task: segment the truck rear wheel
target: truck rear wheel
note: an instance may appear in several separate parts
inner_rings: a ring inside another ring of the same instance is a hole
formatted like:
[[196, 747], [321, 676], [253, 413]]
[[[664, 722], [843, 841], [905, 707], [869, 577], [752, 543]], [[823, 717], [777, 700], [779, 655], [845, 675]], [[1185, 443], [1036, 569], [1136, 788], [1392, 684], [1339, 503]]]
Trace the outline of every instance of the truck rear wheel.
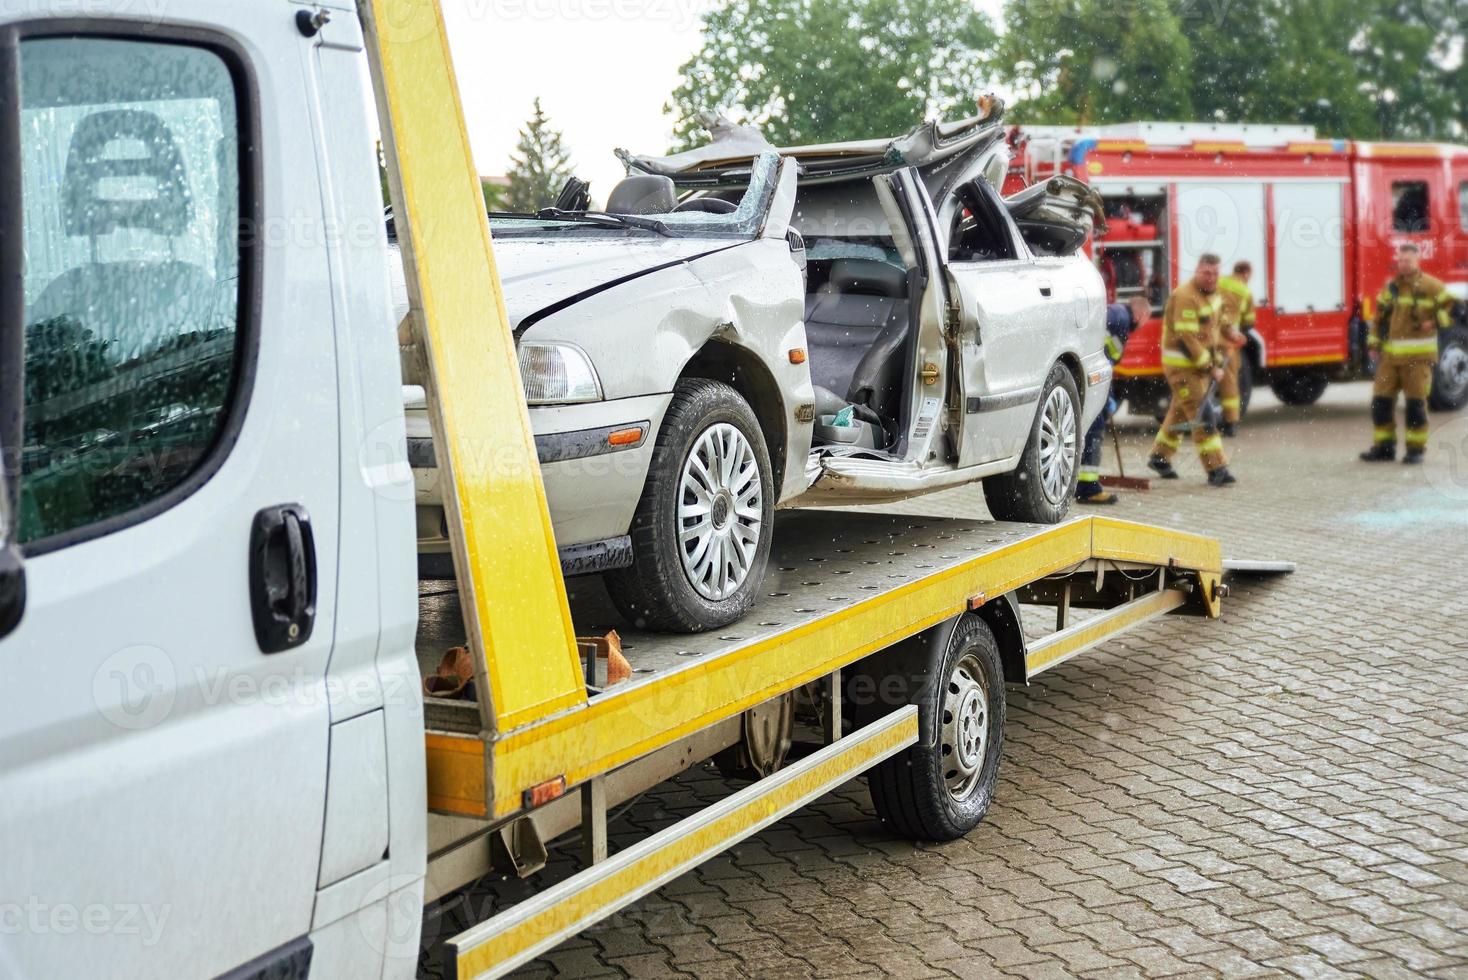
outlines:
[[964, 836], [982, 820], [993, 799], [1002, 752], [1005, 711], [1004, 677], [997, 643], [989, 626], [977, 616], [965, 615], [954, 628], [938, 662], [905, 678], [914, 692], [936, 679], [940, 686], [931, 691], [931, 702], [920, 707], [931, 714], [930, 745], [919, 743], [870, 769], [867, 781], [878, 816], [896, 833], [915, 840], [948, 841]]
[[771, 463], [758, 422], [750, 406], [730, 385], [694, 378], [678, 382], [658, 434], [647, 481], [632, 522], [634, 564], [604, 576], [610, 597], [621, 613], [638, 628], [689, 633], [717, 628], [736, 621], [747, 612], [764, 577], [771, 545], [775, 493]]
[[1298, 369], [1274, 372], [1270, 379], [1270, 387], [1278, 399], [1286, 405], [1297, 406], [1309, 406], [1318, 401], [1325, 391], [1329, 382], [1324, 372], [1317, 370]]
[[1458, 410], [1468, 403], [1468, 327], [1456, 326], [1443, 332], [1440, 341], [1440, 355], [1435, 371], [1428, 405], [1433, 409], [1441, 411]]

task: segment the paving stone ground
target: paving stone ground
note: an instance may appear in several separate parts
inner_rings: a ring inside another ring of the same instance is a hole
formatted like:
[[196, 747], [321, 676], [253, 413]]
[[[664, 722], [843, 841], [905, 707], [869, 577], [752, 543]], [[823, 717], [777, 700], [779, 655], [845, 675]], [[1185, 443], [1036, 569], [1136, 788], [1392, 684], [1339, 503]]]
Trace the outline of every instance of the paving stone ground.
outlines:
[[[1231, 449], [1240, 485], [1223, 491], [1205, 488], [1195, 458], [1180, 457], [1184, 478], [1129, 497], [1106, 513], [1219, 535], [1227, 556], [1293, 559], [1300, 569], [1289, 578], [1237, 586], [1220, 623], [1176, 618], [1155, 622], [1009, 692], [1007, 751], [995, 804], [984, 823], [964, 841], [916, 846], [883, 831], [858, 780], [558, 948], [525, 970], [524, 976], [623, 977], [1080, 977], [1267, 976], [1468, 977], [1468, 415], [1436, 415], [1432, 465], [1374, 467], [1354, 461], [1369, 436], [1365, 386], [1346, 384], [1309, 409], [1285, 408], [1263, 393]], [[643, 799], [614, 829], [627, 841], [715, 797], [715, 778], [697, 772], [665, 792]], [[968, 488], [906, 505], [909, 513], [982, 514], [982, 493]], [[1135, 418], [1124, 418], [1127, 467], [1140, 474], [1150, 430]]]

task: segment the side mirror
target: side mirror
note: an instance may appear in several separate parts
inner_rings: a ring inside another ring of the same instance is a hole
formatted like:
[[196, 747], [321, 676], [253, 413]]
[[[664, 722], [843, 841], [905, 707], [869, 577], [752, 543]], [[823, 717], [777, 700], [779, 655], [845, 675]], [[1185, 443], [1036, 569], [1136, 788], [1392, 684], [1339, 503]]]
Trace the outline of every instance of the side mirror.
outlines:
[[0, 552], [0, 638], [7, 636], [18, 626], [24, 613], [26, 598], [26, 582], [24, 565], [19, 550], [13, 545], [6, 545]]
[[786, 238], [793, 257], [798, 267], [804, 272], [807, 267], [807, 259], [806, 246], [802, 235], [793, 228], [786, 231]]
[[23, 615], [26, 601], [26, 581], [23, 559], [17, 543], [17, 526], [12, 505], [14, 499], [15, 479], [9, 472], [19, 473], [18, 464], [12, 469], [4, 452], [0, 450], [0, 476], [6, 477], [0, 484], [0, 638], [7, 636], [17, 627]]

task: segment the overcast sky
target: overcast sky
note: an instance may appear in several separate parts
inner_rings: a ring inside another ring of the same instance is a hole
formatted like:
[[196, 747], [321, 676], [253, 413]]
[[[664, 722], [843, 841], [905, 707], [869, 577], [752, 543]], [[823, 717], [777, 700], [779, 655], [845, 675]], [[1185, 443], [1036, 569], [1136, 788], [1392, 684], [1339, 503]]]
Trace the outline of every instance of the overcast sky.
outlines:
[[[678, 68], [699, 48], [701, 15], [714, 0], [442, 0], [467, 122], [480, 174], [504, 174], [520, 130], [530, 116], [533, 99], [538, 95], [553, 125], [562, 131], [578, 175], [592, 182], [592, 195], [600, 202], [623, 173], [612, 152], [618, 146], [645, 153], [664, 153], [671, 139], [672, 120], [661, 111], [680, 79]], [[996, 14], [1002, 0], [978, 0], [977, 6]]]

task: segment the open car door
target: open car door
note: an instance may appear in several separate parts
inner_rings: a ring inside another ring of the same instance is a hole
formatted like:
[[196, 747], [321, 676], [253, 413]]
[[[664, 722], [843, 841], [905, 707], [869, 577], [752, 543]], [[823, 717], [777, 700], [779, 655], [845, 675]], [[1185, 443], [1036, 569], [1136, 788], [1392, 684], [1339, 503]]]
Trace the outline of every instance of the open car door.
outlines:
[[934, 208], [916, 168], [906, 167], [874, 178], [877, 196], [889, 222], [893, 241], [908, 271], [910, 320], [906, 367], [901, 376], [908, 395], [900, 401], [902, 413], [898, 420], [901, 436], [894, 450], [905, 459], [921, 463], [928, 460], [950, 461], [954, 454], [946, 443], [945, 400], [951, 374], [949, 349], [945, 336], [949, 297]]

